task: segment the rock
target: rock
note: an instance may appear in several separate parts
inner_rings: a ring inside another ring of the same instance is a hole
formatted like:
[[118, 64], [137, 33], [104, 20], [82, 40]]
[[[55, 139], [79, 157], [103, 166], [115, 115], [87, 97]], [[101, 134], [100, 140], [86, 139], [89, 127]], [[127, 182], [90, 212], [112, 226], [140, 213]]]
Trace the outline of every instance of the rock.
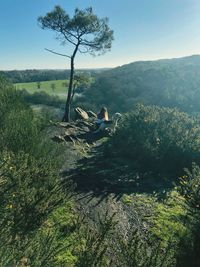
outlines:
[[81, 128], [82, 130], [85, 126], [86, 127], [90, 130], [88, 131], [93, 131], [95, 127], [95, 121], [78, 121], [77, 124], [77, 126]]
[[93, 111], [89, 110], [88, 112], [87, 110], [87, 113], [90, 119], [91, 118], [97, 118], [97, 116]]
[[64, 137], [65, 141], [67, 141], [72, 142], [75, 146], [75, 140], [74, 136], [66, 135]]
[[[54, 131], [52, 132], [51, 133], [51, 137], [53, 141], [58, 142], [69, 143], [73, 143], [74, 146], [83, 143], [85, 148], [86, 147], [88, 146], [88, 143], [92, 143], [94, 139], [95, 140], [99, 138], [98, 136], [93, 134], [93, 133], [96, 129], [96, 120], [95, 115], [92, 111], [89, 112], [90, 116], [94, 114], [93, 117], [89, 117], [87, 113], [82, 109], [78, 107], [75, 110], [78, 117], [80, 118], [75, 121], [69, 122], [59, 122], [52, 124], [58, 127], [53, 127]], [[106, 136], [110, 135], [106, 132]]]
[[86, 111], [85, 111], [79, 107], [77, 107], [76, 109], [75, 107], [76, 119], [80, 119], [87, 120], [89, 119], [89, 117]]
[[57, 135], [53, 137], [52, 140], [56, 142], [61, 142], [65, 141], [64, 137], [59, 135]]
[[71, 127], [71, 124], [67, 122], [59, 122], [58, 125], [65, 128]]

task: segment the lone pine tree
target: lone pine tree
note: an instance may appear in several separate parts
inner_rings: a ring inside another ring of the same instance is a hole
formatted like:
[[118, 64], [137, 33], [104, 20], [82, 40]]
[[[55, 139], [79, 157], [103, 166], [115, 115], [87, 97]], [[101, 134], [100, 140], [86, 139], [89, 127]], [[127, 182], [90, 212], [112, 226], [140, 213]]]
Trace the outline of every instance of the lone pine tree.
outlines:
[[101, 55], [110, 50], [113, 39], [113, 31], [109, 28], [108, 23], [108, 18], [98, 18], [93, 12], [92, 7], [82, 10], [76, 8], [74, 14], [72, 18], [59, 6], [55, 6], [54, 10], [48, 13], [43, 17], [39, 17], [38, 20], [39, 24], [42, 29], [48, 29], [53, 30], [56, 34], [56, 39], [58, 39], [62, 45], [70, 44], [72, 47], [71, 55], [58, 53], [51, 50], [47, 49], [48, 51], [58, 55], [70, 58], [70, 77], [64, 116], [63, 117], [63, 121], [70, 121], [70, 109], [72, 101], [73, 95], [74, 68], [74, 62], [77, 52], [84, 53], [88, 53], [94, 55]]

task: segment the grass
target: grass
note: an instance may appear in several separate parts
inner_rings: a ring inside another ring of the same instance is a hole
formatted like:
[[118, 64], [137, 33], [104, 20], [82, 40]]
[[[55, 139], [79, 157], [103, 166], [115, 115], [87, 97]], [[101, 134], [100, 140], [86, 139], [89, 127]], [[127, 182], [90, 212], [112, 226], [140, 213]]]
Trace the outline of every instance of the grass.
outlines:
[[40, 84], [40, 88], [38, 88], [38, 82], [20, 83], [16, 83], [15, 86], [16, 89], [21, 90], [25, 89], [26, 90], [30, 93], [32, 94], [36, 92], [41, 92], [43, 91], [50, 95], [56, 95], [60, 97], [65, 99], [66, 98], [66, 94], [68, 87], [68, 80], [53, 80], [49, 81], [41, 81]]

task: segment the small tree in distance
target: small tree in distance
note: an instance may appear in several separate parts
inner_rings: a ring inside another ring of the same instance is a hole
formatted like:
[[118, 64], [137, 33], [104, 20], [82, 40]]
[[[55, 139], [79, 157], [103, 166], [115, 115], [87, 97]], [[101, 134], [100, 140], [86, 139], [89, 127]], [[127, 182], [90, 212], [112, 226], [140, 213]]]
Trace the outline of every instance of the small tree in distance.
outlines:
[[65, 112], [62, 121], [70, 121], [70, 108], [73, 96], [74, 65], [74, 60], [77, 52], [84, 53], [88, 53], [94, 55], [99, 55], [103, 54], [111, 49], [111, 45], [113, 40], [113, 31], [109, 28], [108, 23], [108, 18], [104, 18], [100, 19], [93, 12], [91, 7], [84, 10], [77, 9], [76, 7], [74, 15], [72, 18], [59, 6], [55, 6], [54, 10], [46, 14], [46, 16], [38, 18], [38, 22], [42, 29], [48, 29], [52, 30], [56, 32], [56, 38], [60, 41], [62, 45], [69, 44], [72, 46], [72, 51], [71, 55], [68, 55], [55, 52], [52, 50], [47, 49], [48, 51], [58, 55], [70, 58], [70, 76], [69, 85], [66, 103], [65, 108]]
[[77, 74], [79, 75], [74, 75], [73, 84], [72, 96], [72, 100], [73, 102], [73, 98], [78, 88], [80, 88], [78, 89], [82, 92], [84, 89], [89, 87], [90, 82], [90, 78], [82, 74]]
[[56, 87], [55, 83], [53, 83], [50, 85], [53, 93], [55, 93], [55, 89]]
[[41, 88], [41, 84], [39, 80], [37, 83], [37, 89], [40, 89]]

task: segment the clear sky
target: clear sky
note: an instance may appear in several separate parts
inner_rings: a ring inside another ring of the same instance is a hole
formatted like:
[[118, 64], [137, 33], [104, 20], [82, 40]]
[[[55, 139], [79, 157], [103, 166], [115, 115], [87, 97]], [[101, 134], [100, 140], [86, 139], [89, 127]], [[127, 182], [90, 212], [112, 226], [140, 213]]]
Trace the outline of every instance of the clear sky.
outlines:
[[55, 35], [52, 31], [44, 30], [40, 29], [37, 23], [38, 16], [43, 16], [54, 8], [55, 5], [60, 5], [72, 16], [76, 7], [83, 8], [92, 6], [94, 12], [100, 17], [108, 17], [110, 26], [114, 31], [114, 40], [111, 51], [100, 57], [93, 57], [89, 55], [77, 55], [76, 60], [76, 68], [90, 68], [113, 67], [139, 60], [150, 60], [164, 58], [169, 58], [185, 56], [195, 54], [200, 54], [200, 0], [0, 0], [0, 70], [12, 69], [55, 68], [69, 68], [69, 62], [67, 58], [54, 55], [44, 50], [44, 48], [52, 49], [61, 53], [67, 53], [68, 47], [60, 46], [58, 41], [54, 39]]

